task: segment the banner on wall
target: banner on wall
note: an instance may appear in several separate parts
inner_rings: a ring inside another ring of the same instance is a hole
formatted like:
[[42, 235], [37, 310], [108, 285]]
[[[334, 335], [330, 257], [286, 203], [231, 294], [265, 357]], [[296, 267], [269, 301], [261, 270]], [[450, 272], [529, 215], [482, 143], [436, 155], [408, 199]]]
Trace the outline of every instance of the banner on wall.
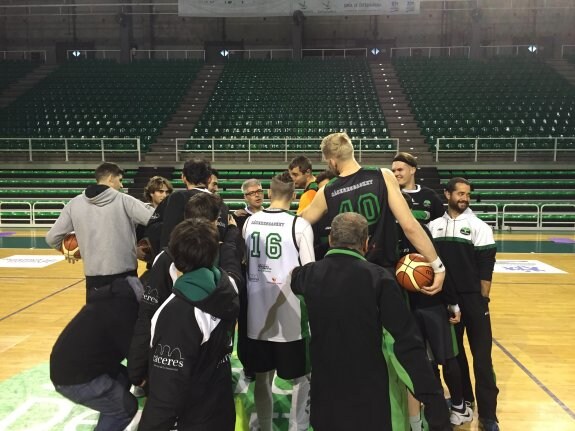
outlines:
[[207, 17], [257, 17], [290, 16], [296, 11], [300, 10], [307, 16], [369, 15], [419, 14], [420, 10], [420, 0], [280, 0], [178, 0], [178, 12], [180, 16]]

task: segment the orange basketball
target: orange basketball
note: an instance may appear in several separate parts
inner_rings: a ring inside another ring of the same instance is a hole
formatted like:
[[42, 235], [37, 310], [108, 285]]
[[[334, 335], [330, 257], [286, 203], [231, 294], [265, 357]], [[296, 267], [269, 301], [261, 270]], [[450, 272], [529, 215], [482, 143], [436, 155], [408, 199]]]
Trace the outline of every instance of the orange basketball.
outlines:
[[416, 253], [412, 253], [401, 257], [396, 266], [396, 278], [400, 286], [409, 291], [416, 292], [425, 286], [430, 286], [433, 282], [434, 276], [434, 272], [431, 266], [422, 255]]
[[62, 242], [62, 246], [61, 250], [65, 257], [68, 258], [72, 257], [76, 259], [81, 259], [80, 249], [78, 243], [76, 236], [74, 232], [66, 234]]

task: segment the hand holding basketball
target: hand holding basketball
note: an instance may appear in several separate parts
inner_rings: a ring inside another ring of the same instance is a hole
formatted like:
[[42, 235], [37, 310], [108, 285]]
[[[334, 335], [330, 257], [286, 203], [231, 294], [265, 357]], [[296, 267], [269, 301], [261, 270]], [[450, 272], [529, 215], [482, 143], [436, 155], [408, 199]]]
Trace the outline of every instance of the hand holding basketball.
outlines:
[[71, 231], [71, 233], [66, 234], [62, 242], [61, 251], [66, 259], [70, 263], [75, 263], [76, 261], [81, 259], [81, 255], [77, 239], [75, 233]]
[[432, 285], [434, 278], [434, 273], [430, 263], [428, 263], [422, 255], [416, 253], [412, 253], [401, 257], [396, 266], [396, 278], [400, 286], [409, 291], [414, 292], [419, 292], [424, 288]]

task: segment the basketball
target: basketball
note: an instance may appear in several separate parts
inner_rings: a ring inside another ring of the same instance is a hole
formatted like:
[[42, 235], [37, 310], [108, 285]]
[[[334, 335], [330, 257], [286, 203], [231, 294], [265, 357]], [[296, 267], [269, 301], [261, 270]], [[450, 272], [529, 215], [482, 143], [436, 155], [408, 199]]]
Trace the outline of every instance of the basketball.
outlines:
[[64, 238], [62, 242], [62, 252], [67, 259], [72, 257], [76, 259], [81, 259], [80, 249], [78, 243], [76, 236], [74, 232], [67, 234]]
[[414, 292], [418, 292], [423, 286], [430, 286], [433, 282], [434, 276], [434, 272], [431, 266], [422, 255], [415, 253], [411, 253], [400, 258], [396, 266], [396, 278], [400, 286], [409, 291]]

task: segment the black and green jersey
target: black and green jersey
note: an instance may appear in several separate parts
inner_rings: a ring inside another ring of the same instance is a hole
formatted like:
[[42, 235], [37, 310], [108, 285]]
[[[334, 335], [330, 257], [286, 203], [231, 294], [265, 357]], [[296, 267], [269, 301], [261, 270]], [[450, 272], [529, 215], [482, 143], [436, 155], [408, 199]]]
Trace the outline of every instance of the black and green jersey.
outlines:
[[409, 194], [412, 199], [413, 205], [412, 212], [415, 218], [423, 224], [426, 224], [435, 219], [443, 216], [445, 209], [441, 200], [441, 199], [435, 191], [425, 186], [416, 185], [416, 189], [412, 190], [403, 189], [402, 191]]
[[387, 188], [381, 170], [377, 168], [362, 168], [355, 173], [348, 176], [335, 178], [325, 186], [325, 196], [327, 204], [327, 219], [329, 226], [336, 215], [346, 212], [356, 212], [361, 214], [368, 220], [370, 240], [370, 247], [366, 257], [371, 262], [387, 267], [394, 267], [398, 258], [396, 221], [389, 207]]

